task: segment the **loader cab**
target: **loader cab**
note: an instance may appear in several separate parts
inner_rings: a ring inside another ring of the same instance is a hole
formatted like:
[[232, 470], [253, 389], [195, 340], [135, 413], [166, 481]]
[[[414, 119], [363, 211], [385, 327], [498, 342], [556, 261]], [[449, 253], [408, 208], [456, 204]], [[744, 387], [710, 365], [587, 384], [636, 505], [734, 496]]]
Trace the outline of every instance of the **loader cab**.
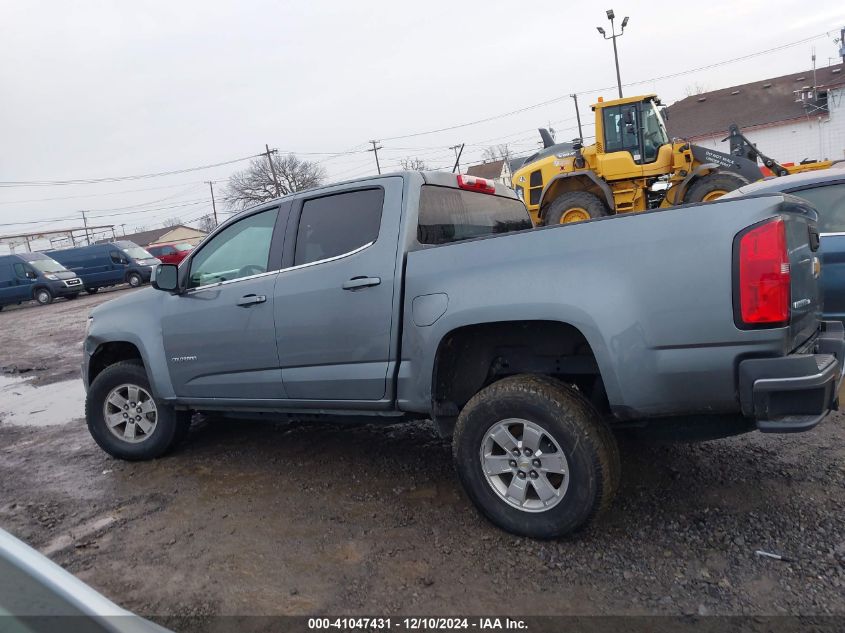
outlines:
[[658, 109], [659, 102], [656, 95], [646, 95], [604, 102], [600, 101], [594, 105], [597, 143], [596, 150], [597, 171], [608, 181], [661, 175], [669, 172], [672, 162], [672, 146], [662, 117]]

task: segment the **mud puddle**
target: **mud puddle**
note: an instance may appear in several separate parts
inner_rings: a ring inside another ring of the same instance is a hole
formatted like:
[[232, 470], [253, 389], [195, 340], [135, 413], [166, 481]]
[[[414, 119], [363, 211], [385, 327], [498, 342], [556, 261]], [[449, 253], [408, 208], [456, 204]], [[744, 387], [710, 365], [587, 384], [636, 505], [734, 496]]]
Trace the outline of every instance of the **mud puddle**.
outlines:
[[84, 416], [84, 406], [85, 394], [81, 379], [59, 382], [44, 386], [36, 386], [32, 384], [32, 377], [25, 377], [0, 375], [0, 423], [16, 426], [34, 426], [41, 427], [65, 424], [70, 420]]

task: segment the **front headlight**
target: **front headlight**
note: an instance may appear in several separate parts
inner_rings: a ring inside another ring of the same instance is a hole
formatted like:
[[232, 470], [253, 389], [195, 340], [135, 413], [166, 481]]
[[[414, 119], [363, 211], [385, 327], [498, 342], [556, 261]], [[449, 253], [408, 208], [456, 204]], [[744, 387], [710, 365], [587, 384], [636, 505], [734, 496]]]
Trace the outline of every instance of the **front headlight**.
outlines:
[[94, 320], [92, 316], [89, 316], [87, 320], [86, 328], [85, 333], [86, 339], [90, 332], [91, 328], [93, 324], [93, 320]]
[[54, 281], [58, 281], [59, 278], [56, 275], [52, 274], [46, 274], [44, 275], [46, 279]]

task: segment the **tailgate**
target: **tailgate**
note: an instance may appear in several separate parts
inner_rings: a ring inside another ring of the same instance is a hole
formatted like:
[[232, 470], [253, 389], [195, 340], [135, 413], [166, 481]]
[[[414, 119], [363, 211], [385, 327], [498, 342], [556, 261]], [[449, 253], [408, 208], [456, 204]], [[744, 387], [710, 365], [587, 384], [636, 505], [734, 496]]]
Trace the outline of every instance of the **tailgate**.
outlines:
[[814, 208], [802, 200], [792, 196], [785, 196], [783, 208], [790, 265], [791, 289], [790, 303], [789, 346], [791, 351], [800, 346], [815, 334], [818, 328], [822, 310], [822, 296], [820, 282], [819, 234], [816, 221], [817, 214]]

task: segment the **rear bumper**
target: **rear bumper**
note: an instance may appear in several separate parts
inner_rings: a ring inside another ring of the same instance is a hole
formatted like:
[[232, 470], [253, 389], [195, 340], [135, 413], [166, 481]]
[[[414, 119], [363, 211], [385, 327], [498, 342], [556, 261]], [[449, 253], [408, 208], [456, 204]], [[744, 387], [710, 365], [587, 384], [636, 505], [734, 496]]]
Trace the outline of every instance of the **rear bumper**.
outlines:
[[777, 358], [747, 359], [739, 364], [739, 394], [743, 414], [754, 419], [759, 431], [785, 433], [806, 431], [816, 426], [830, 411], [838, 408], [840, 387], [842, 383], [845, 354], [845, 330], [841, 322], [823, 322], [823, 329], [814, 344], [813, 353], [795, 354]]

